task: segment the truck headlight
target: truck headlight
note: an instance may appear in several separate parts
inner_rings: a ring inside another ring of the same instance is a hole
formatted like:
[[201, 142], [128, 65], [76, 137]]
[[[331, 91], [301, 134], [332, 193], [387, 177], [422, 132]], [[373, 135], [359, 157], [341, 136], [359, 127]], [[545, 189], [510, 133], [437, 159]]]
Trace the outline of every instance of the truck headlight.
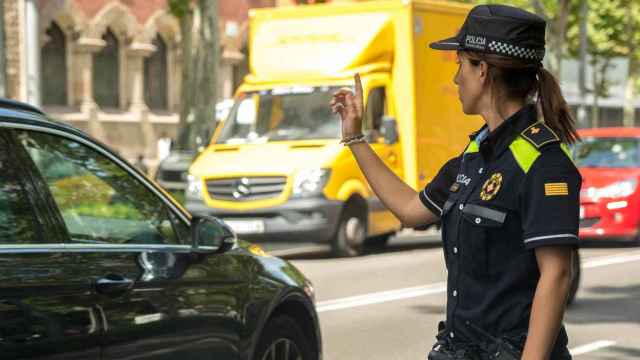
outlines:
[[188, 180], [186, 191], [186, 198], [197, 199], [202, 199], [203, 182], [202, 178], [189, 174], [187, 177], [187, 182]]
[[329, 169], [318, 169], [308, 169], [300, 171], [296, 174], [293, 184], [293, 196], [302, 197], [316, 195], [321, 193], [329, 178], [330, 173]]
[[605, 187], [601, 188], [591, 188], [588, 190], [588, 194], [595, 198], [611, 198], [626, 197], [634, 193], [637, 187], [637, 180], [634, 178], [614, 183]]

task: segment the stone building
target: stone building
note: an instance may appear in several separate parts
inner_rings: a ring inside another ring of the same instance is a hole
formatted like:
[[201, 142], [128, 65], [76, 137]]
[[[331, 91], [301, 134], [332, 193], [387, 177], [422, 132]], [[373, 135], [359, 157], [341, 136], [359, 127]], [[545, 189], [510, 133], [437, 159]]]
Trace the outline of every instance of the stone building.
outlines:
[[[30, 80], [26, 69], [30, 56], [39, 55], [40, 62], [39, 95], [43, 109], [53, 117], [83, 129], [114, 148], [127, 158], [132, 159], [141, 153], [152, 163], [156, 156], [156, 139], [163, 134], [175, 137], [179, 118], [181, 58], [180, 49], [181, 33], [178, 19], [168, 12], [167, 0], [3, 0], [5, 40], [5, 97], [27, 102]], [[234, 90], [246, 72], [246, 45], [248, 12], [251, 7], [275, 6], [275, 0], [220, 0], [220, 28], [222, 52], [218, 84], [220, 99], [232, 97]], [[28, 24], [25, 14], [28, 10], [28, 3], [33, 1], [37, 7], [37, 39], [39, 51], [27, 48]]]

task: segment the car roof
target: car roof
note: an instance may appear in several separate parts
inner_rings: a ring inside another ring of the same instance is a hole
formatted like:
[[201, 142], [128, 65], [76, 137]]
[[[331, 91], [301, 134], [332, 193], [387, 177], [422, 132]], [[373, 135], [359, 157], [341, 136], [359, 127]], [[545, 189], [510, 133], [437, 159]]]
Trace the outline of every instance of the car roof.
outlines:
[[578, 129], [578, 134], [582, 137], [640, 137], [640, 127], [605, 127], [603, 128], [598, 128]]
[[0, 108], [7, 109], [19, 110], [32, 112], [40, 114], [44, 114], [41, 110], [29, 104], [20, 102], [13, 100], [4, 98], [0, 98]]
[[49, 118], [43, 111], [32, 105], [4, 98], [0, 98], [0, 122], [7, 122], [7, 119], [14, 123], [29, 125], [43, 126], [73, 133], [73, 134], [95, 142], [97, 141], [81, 130], [68, 124]]

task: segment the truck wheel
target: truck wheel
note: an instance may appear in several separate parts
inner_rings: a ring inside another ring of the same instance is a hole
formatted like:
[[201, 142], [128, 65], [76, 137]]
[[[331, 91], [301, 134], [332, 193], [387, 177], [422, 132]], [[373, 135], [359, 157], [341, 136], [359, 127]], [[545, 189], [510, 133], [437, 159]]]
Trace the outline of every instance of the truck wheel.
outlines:
[[394, 234], [393, 232], [389, 233], [388, 233], [375, 236], [367, 238], [364, 243], [365, 247], [376, 249], [380, 249], [385, 247], [389, 240]]
[[355, 207], [351, 206], [347, 206], [343, 211], [334, 237], [331, 242], [331, 246], [333, 255], [339, 257], [352, 257], [360, 254], [366, 235], [366, 217]]
[[574, 301], [578, 290], [581, 276], [581, 262], [580, 258], [579, 251], [575, 250], [572, 259], [573, 263], [572, 265], [573, 271], [573, 276], [568, 298], [567, 305], [571, 305]]

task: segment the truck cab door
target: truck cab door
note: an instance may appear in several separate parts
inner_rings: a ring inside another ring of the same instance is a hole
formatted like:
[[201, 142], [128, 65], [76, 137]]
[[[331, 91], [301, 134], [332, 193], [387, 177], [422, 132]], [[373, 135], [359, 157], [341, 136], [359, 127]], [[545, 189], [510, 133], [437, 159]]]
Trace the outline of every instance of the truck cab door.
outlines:
[[363, 123], [364, 130], [372, 147], [377, 154], [392, 171], [401, 178], [403, 178], [403, 169], [401, 155], [401, 148], [398, 140], [393, 143], [389, 143], [385, 140], [382, 127], [384, 118], [395, 118], [395, 112], [391, 111], [391, 101], [386, 85], [383, 84], [369, 88], [365, 105], [365, 112], [363, 117], [364, 125]]
[[[388, 82], [373, 82], [376, 80], [372, 79], [367, 84], [368, 91], [366, 97], [365, 110], [363, 118], [363, 127], [369, 143], [378, 156], [396, 175], [402, 179], [404, 178], [403, 164], [401, 148], [399, 141], [387, 141], [384, 135], [383, 126], [384, 119], [388, 121], [394, 117], [395, 113], [392, 108]], [[391, 232], [397, 230], [400, 226], [399, 222], [382, 204], [375, 196], [368, 200], [369, 214], [369, 234], [382, 234]]]

